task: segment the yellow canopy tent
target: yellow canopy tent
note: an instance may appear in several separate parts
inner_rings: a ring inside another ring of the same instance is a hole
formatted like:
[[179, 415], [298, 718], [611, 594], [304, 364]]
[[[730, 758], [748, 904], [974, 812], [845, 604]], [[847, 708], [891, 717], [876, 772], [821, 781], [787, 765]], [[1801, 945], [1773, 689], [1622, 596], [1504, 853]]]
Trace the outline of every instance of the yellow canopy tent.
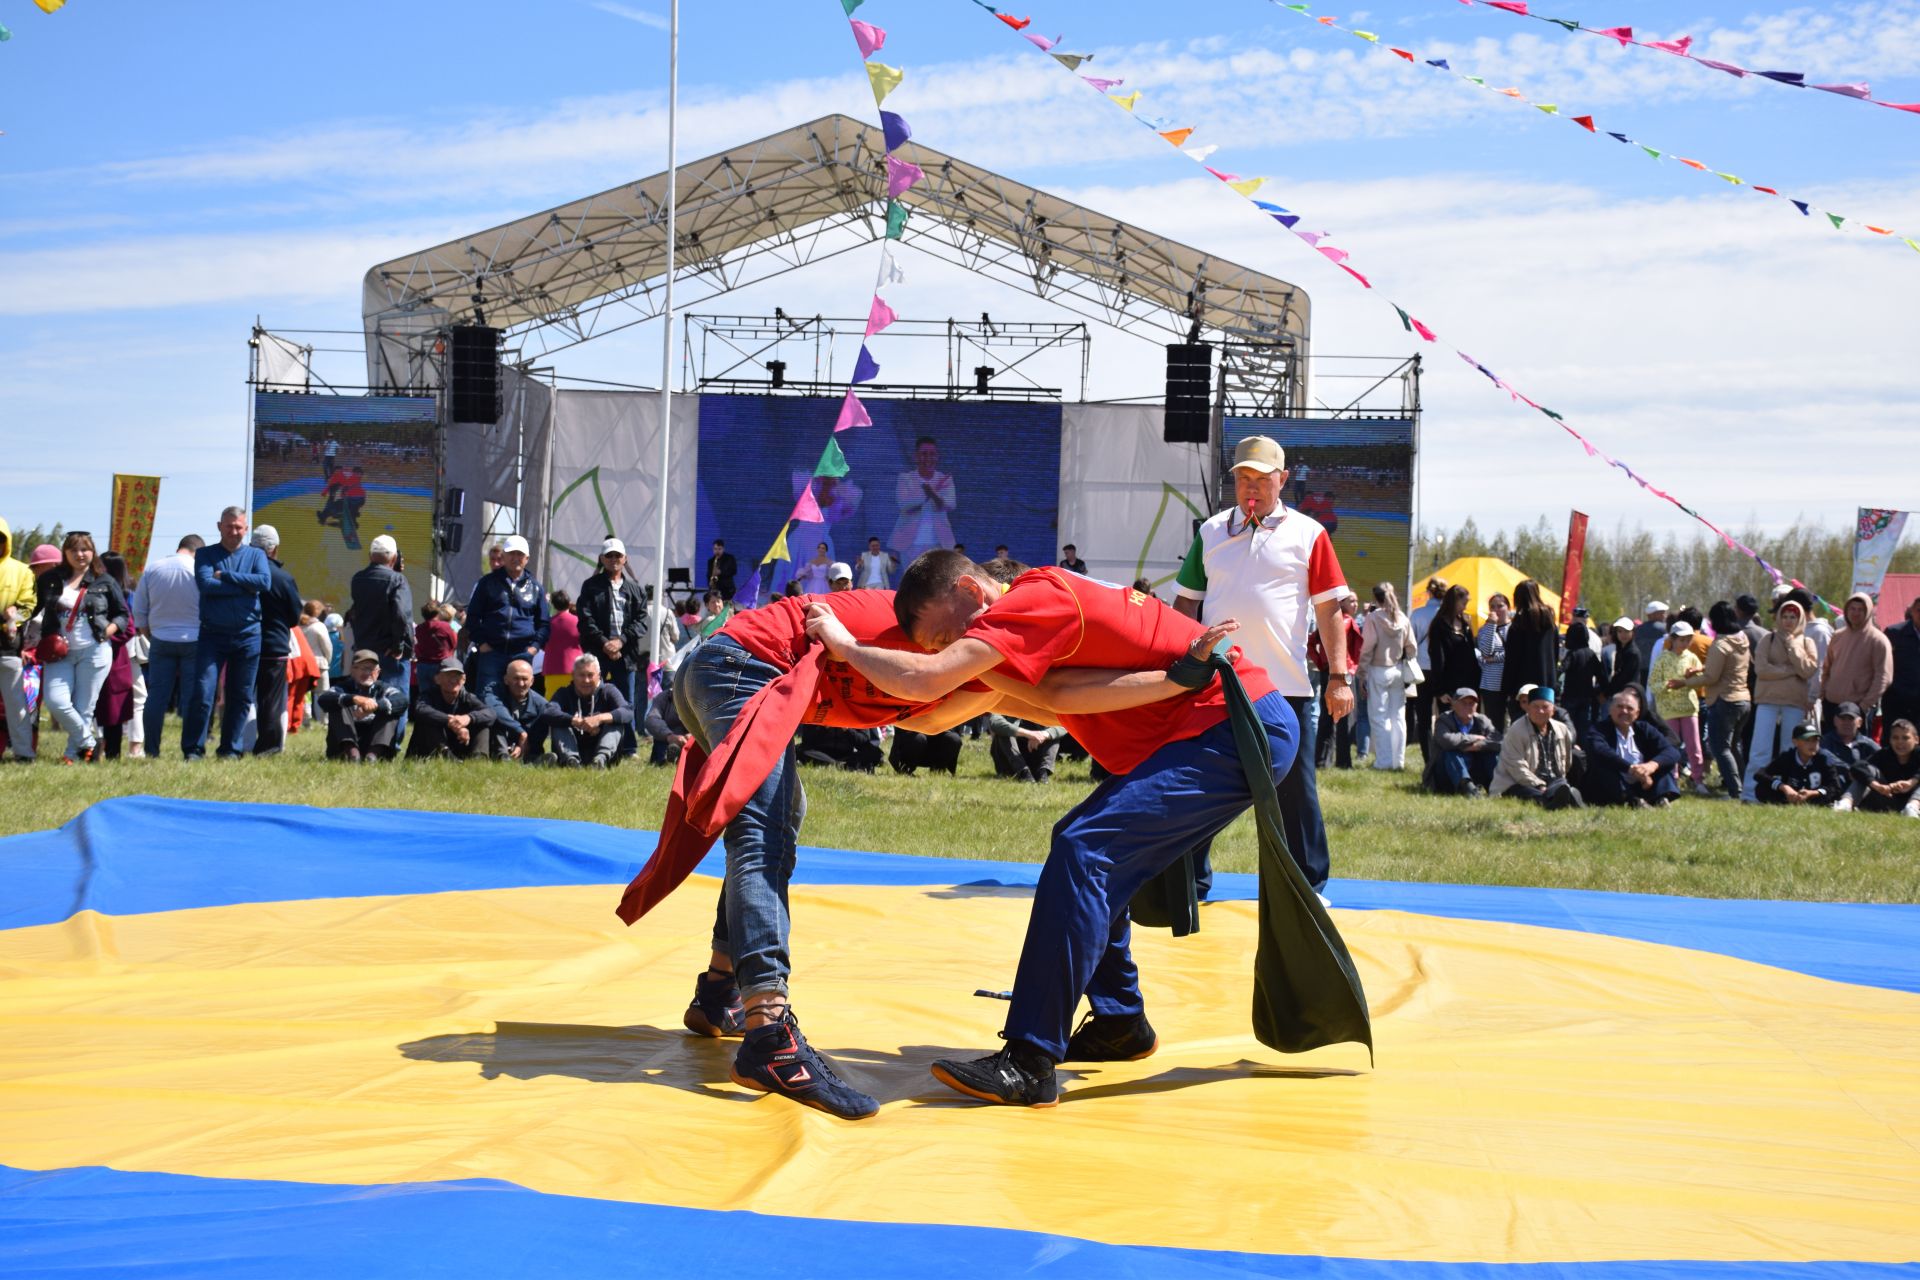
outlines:
[[[1469, 611], [1475, 631], [1487, 617], [1487, 600], [1496, 592], [1502, 593], [1511, 601], [1515, 586], [1527, 576], [1498, 557], [1476, 556], [1456, 559], [1429, 576], [1441, 578], [1450, 585], [1463, 585], [1470, 591]], [[1558, 615], [1561, 597], [1541, 583], [1541, 598]]]

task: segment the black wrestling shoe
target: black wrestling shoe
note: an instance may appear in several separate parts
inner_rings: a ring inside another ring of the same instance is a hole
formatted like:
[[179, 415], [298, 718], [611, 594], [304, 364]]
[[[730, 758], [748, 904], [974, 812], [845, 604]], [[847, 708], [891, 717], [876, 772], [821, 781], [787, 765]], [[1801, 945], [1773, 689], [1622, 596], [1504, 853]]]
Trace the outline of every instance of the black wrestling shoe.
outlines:
[[1065, 1062], [1137, 1061], [1151, 1056], [1157, 1049], [1157, 1035], [1144, 1014], [1116, 1015], [1100, 1015], [1088, 1012], [1067, 1044]]
[[732, 973], [718, 974], [710, 969], [697, 977], [694, 997], [683, 1017], [684, 1026], [695, 1034], [711, 1038], [737, 1038], [745, 1035], [745, 1014], [736, 980]]
[[1005, 1105], [1048, 1108], [1058, 1105], [1059, 1091], [1053, 1061], [1024, 1041], [1011, 1041], [996, 1054], [972, 1060], [938, 1060], [931, 1067], [932, 1076], [962, 1094], [984, 1101]]
[[809, 1045], [790, 1011], [782, 1021], [761, 1026], [747, 1032], [733, 1063], [731, 1077], [735, 1083], [758, 1091], [776, 1094], [843, 1119], [856, 1120], [874, 1115], [880, 1107], [875, 1099], [851, 1087], [839, 1078], [826, 1058]]

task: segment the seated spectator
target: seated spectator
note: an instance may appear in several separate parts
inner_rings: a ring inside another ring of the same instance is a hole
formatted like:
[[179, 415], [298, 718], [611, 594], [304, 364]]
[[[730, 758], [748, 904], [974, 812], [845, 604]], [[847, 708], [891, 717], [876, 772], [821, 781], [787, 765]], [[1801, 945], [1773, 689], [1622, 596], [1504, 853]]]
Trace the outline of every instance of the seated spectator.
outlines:
[[582, 655], [574, 664], [571, 682], [552, 696], [546, 716], [556, 764], [562, 767], [610, 768], [615, 762], [625, 727], [633, 723], [633, 710], [618, 690], [602, 682], [599, 661], [591, 655]]
[[1479, 712], [1478, 689], [1462, 686], [1452, 693], [1450, 707], [1437, 716], [1432, 727], [1432, 749], [1423, 780], [1429, 791], [1483, 798], [1492, 785], [1502, 745], [1491, 720]]
[[1849, 808], [1862, 812], [1898, 813], [1911, 818], [1920, 818], [1920, 734], [1911, 720], [1899, 719], [1887, 727], [1887, 744], [1866, 764], [1857, 768], [1854, 783], [1847, 797], [1835, 805], [1836, 809]]
[[1532, 801], [1549, 809], [1582, 808], [1584, 801], [1572, 782], [1577, 750], [1574, 731], [1569, 721], [1556, 717], [1557, 706], [1552, 688], [1537, 685], [1521, 694], [1524, 715], [1514, 720], [1503, 734], [1490, 794]]
[[1832, 727], [1821, 739], [1822, 749], [1833, 755], [1849, 768], [1870, 761], [1880, 746], [1862, 732], [1864, 718], [1860, 705], [1850, 702], [1842, 702], [1830, 711]]
[[692, 738], [674, 700], [671, 674], [663, 671], [660, 690], [650, 699], [643, 725], [652, 743], [649, 764], [660, 765], [675, 763]]
[[354, 652], [348, 671], [339, 680], [317, 694], [316, 704], [326, 723], [326, 758], [356, 763], [391, 759], [396, 752], [393, 743], [401, 713], [406, 706], [403, 692], [380, 681], [380, 656], [370, 649]]
[[[1681, 748], [1651, 723], [1641, 720], [1641, 696], [1631, 687], [1615, 693], [1608, 703], [1608, 720], [1590, 728], [1583, 742], [1588, 764], [1581, 791], [1589, 804], [1665, 808], [1679, 793], [1677, 771], [1682, 759]], [[1622, 642], [1621, 648], [1631, 651], [1630, 638]]]
[[492, 754], [492, 732], [496, 713], [466, 686], [465, 666], [456, 658], [448, 657], [431, 673], [431, 684], [423, 689], [413, 704], [411, 716], [414, 730], [406, 742], [407, 758], [450, 757], [456, 759], [488, 759]]
[[872, 773], [884, 758], [873, 731], [818, 725], [802, 725], [799, 736], [797, 758], [804, 763], [861, 772]]
[[1658, 650], [1649, 676], [1648, 689], [1659, 717], [1682, 745], [1691, 776], [1694, 794], [1703, 798], [1712, 797], [1713, 791], [1707, 785], [1699, 717], [1699, 694], [1687, 682], [1704, 672], [1704, 664], [1695, 653], [1693, 646], [1694, 630], [1686, 620], [1675, 620], [1658, 643]]
[[525, 658], [516, 658], [508, 663], [502, 679], [502, 689], [484, 699], [496, 717], [491, 733], [494, 758], [530, 764], [545, 763], [549, 727], [545, 717], [550, 705], [545, 697], [535, 689], [535, 676], [531, 662]]
[[1792, 731], [1792, 745], [1754, 773], [1755, 799], [1761, 803], [1827, 806], [1835, 805], [1850, 786], [1850, 775], [1845, 765], [1822, 748], [1818, 723], [1806, 722], [1795, 726]]
[[1065, 730], [1056, 726], [1046, 727], [990, 712], [985, 718], [985, 726], [990, 738], [990, 754], [998, 776], [1022, 782], [1051, 783]]
[[911, 775], [922, 766], [934, 772], [957, 773], [957, 762], [965, 741], [959, 729], [950, 729], [938, 734], [925, 735], [910, 730], [896, 729], [892, 736], [887, 761], [896, 773]]

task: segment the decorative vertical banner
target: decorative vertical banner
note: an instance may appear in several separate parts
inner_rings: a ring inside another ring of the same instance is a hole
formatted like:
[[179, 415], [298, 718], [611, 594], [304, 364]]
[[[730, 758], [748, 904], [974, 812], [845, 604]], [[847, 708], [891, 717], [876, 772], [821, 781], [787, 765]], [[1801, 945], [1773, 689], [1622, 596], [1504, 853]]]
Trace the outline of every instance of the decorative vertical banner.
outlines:
[[1877, 600], [1903, 532], [1908, 512], [1890, 509], [1860, 508], [1858, 514], [1851, 592], [1865, 593]]
[[124, 557], [130, 573], [137, 578], [144, 568], [150, 548], [161, 477], [114, 474], [112, 485], [112, 504], [108, 548], [117, 551]]
[[1584, 551], [1588, 520], [1587, 514], [1574, 509], [1571, 513], [1563, 573], [1558, 621], [1563, 627], [1571, 622], [1573, 609], [1578, 605], [1584, 558]]

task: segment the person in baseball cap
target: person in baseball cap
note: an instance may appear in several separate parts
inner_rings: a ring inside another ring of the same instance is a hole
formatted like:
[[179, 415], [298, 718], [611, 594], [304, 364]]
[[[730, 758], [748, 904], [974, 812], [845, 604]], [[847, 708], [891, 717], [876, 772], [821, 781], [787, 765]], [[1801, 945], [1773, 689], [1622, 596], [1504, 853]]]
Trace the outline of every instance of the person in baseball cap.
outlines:
[[618, 555], [624, 558], [628, 553], [624, 543], [620, 538], [610, 536], [604, 540], [600, 549], [600, 556], [604, 557], [611, 554]]
[[1433, 724], [1428, 764], [1422, 781], [1429, 791], [1472, 798], [1485, 798], [1494, 778], [1501, 742], [1490, 719], [1479, 713], [1479, 694], [1473, 687], [1459, 687], [1451, 693], [1448, 711], [1437, 715]]
[[382, 562], [390, 560], [398, 554], [397, 541], [390, 535], [382, 534], [374, 538], [370, 544], [369, 549], [371, 557]]
[[1254, 435], [1242, 439], [1236, 446], [1232, 466], [1233, 470], [1245, 469], [1256, 473], [1267, 474], [1286, 471], [1286, 466], [1284, 449], [1278, 442], [1264, 435]]
[[482, 577], [473, 590], [468, 604], [467, 633], [473, 643], [475, 692], [482, 698], [504, 694], [503, 678], [507, 664], [517, 658], [529, 659], [547, 644], [552, 625], [551, 603], [543, 586], [528, 569], [529, 545], [524, 537], [514, 533], [501, 540], [499, 566]]
[[1880, 747], [1871, 737], [1862, 732], [1864, 717], [1858, 704], [1850, 701], [1840, 703], [1833, 709], [1830, 728], [1821, 739], [1822, 748], [1831, 753], [1850, 769], [1873, 759]]
[[850, 565], [844, 562], [834, 562], [829, 567], [827, 575], [830, 592], [846, 591], [852, 588], [853, 571]]

